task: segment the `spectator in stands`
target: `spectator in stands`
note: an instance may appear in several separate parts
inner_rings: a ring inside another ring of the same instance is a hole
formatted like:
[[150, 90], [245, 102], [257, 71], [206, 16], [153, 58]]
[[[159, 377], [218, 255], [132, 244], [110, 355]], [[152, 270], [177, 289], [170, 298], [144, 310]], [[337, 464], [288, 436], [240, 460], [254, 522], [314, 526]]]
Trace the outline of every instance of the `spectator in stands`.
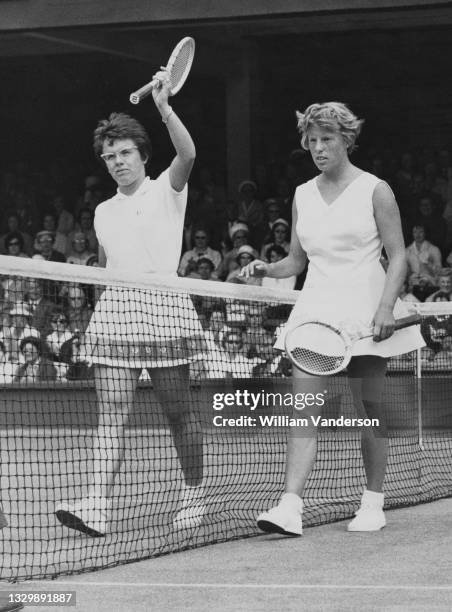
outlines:
[[[45, 230], [38, 233], [36, 237], [39, 252], [33, 255], [33, 259], [44, 260], [54, 262], [64, 263], [66, 260], [65, 256], [61, 253], [53, 248], [54, 242], [54, 233]], [[46, 280], [43, 283], [43, 293], [47, 298], [56, 303], [59, 301], [60, 283], [56, 281]]]
[[4, 329], [3, 333], [4, 337], [5, 345], [12, 361], [14, 362], [18, 362], [20, 357], [20, 343], [24, 337], [33, 336], [39, 338], [40, 336], [39, 330], [31, 326], [31, 314], [26, 304], [18, 302], [9, 311], [10, 326]]
[[434, 356], [434, 361], [433, 361], [435, 369], [448, 369], [452, 368], [452, 335], [446, 335], [440, 340], [441, 347], [438, 351]]
[[231, 282], [256, 286], [260, 286], [262, 282], [262, 278], [252, 277], [245, 277], [241, 275], [241, 269], [256, 258], [255, 249], [248, 245], [243, 245], [238, 250], [236, 259], [237, 267], [233, 271], [229, 273], [226, 279], [226, 282]]
[[282, 177], [277, 180], [276, 194], [276, 198], [279, 204], [281, 212], [281, 217], [286, 219], [290, 224], [292, 219], [292, 205], [294, 193], [289, 182], [286, 178]]
[[60, 232], [66, 236], [74, 229], [74, 218], [72, 214], [67, 208], [65, 199], [62, 194], [56, 194], [53, 198], [52, 203], [52, 207], [54, 211], [56, 216], [57, 226], [56, 231]]
[[30, 256], [23, 251], [24, 244], [21, 232], [12, 232], [7, 234], [4, 240], [4, 242], [6, 249], [6, 254], [10, 256], [14, 256], [18, 257], [29, 258]]
[[204, 335], [207, 345], [210, 351], [218, 350], [220, 346], [220, 335], [226, 328], [226, 311], [223, 306], [217, 309], [213, 309], [208, 317], [209, 319], [209, 323], [208, 330], [205, 330]]
[[264, 218], [264, 211], [263, 204], [257, 198], [257, 184], [253, 181], [248, 179], [241, 182], [238, 187], [239, 197], [236, 216], [237, 220], [247, 224], [249, 228], [257, 227], [263, 224]]
[[[237, 257], [239, 248], [245, 245], [249, 245], [249, 234], [248, 227], [245, 223], [237, 222], [233, 222], [229, 230], [229, 235], [232, 242], [232, 249], [226, 251], [222, 262], [218, 270], [218, 277], [223, 280], [227, 277], [229, 273], [238, 268]], [[258, 257], [258, 253], [254, 250], [255, 257]]]
[[[41, 225], [43, 231], [47, 231], [52, 233], [54, 238], [53, 248], [60, 253], [64, 255], [66, 251], [67, 247], [67, 236], [61, 232], [57, 230], [57, 218], [55, 212], [47, 211], [43, 216]], [[36, 236], [34, 246], [36, 252], [40, 252], [40, 247]]]
[[255, 346], [256, 356], [264, 361], [254, 367], [252, 376], [258, 378], [287, 377], [291, 376], [291, 365], [289, 360], [281, 354], [281, 352], [274, 348], [275, 338], [274, 333], [266, 332], [259, 339], [258, 343]]
[[65, 341], [61, 347], [60, 356], [62, 362], [68, 365], [65, 376], [68, 381], [81, 380], [90, 379], [94, 377], [94, 371], [92, 366], [87, 361], [81, 349], [81, 344], [79, 335], [77, 334]]
[[98, 176], [93, 175], [85, 177], [84, 181], [84, 189], [83, 193], [76, 203], [75, 210], [79, 224], [81, 219], [79, 217], [81, 210], [88, 209], [94, 214], [94, 212], [97, 206], [104, 198], [101, 179]]
[[449, 302], [450, 300], [450, 294], [442, 291], [438, 291], [440, 292], [437, 292], [433, 302]]
[[37, 207], [30, 195], [23, 190], [18, 190], [15, 195], [14, 200], [14, 209], [19, 219], [19, 225], [20, 229], [28, 234], [33, 235], [36, 230], [37, 222]]
[[8, 384], [13, 382], [13, 378], [16, 367], [10, 360], [9, 356], [7, 352], [6, 346], [3, 338], [0, 338], [0, 385]]
[[39, 331], [42, 337], [45, 337], [51, 330], [50, 320], [56, 305], [55, 301], [53, 301], [44, 294], [45, 281], [37, 278], [29, 278], [26, 282], [24, 297], [24, 302], [27, 307], [31, 317], [30, 322], [31, 326]]
[[426, 233], [433, 244], [443, 252], [446, 246], [447, 232], [447, 227], [443, 220], [441, 210], [435, 209], [432, 194], [425, 194], [420, 198], [415, 219], [415, 225], [424, 227]]
[[431, 293], [437, 285], [437, 276], [442, 266], [440, 249], [425, 239], [425, 227], [418, 225], [413, 227], [412, 233], [414, 240], [406, 249], [408, 268], [408, 279], [412, 283], [414, 295], [420, 299], [422, 298], [419, 294], [421, 289], [423, 295], [422, 299]]
[[[443, 268], [438, 275], [438, 290], [433, 293], [426, 298], [425, 302], [446, 301], [452, 301], [452, 285], [451, 270], [447, 268]], [[440, 300], [437, 299], [439, 296]]]
[[69, 327], [68, 319], [63, 310], [57, 307], [52, 314], [50, 322], [51, 324], [51, 332], [46, 336], [45, 340], [48, 347], [50, 356], [57, 361], [61, 361], [60, 354], [62, 345], [73, 336], [73, 334]]
[[68, 322], [69, 328], [73, 333], [80, 332], [85, 332], [93, 312], [92, 308], [89, 306], [86, 294], [83, 288], [78, 285], [70, 285], [67, 290], [67, 307], [65, 311]]
[[68, 264], [86, 265], [87, 261], [96, 254], [89, 250], [89, 246], [87, 238], [83, 232], [73, 232], [72, 245], [66, 260]]
[[1, 282], [3, 310], [7, 312], [17, 303], [22, 303], [25, 298], [27, 279], [20, 277], [10, 277], [6, 276]]
[[422, 334], [428, 347], [435, 351], [435, 352], [441, 349], [441, 344], [442, 338], [448, 335], [452, 335], [452, 318], [448, 315], [437, 315], [435, 316], [429, 316], [424, 318], [421, 325]]
[[94, 218], [94, 213], [89, 207], [84, 207], [79, 210], [77, 217], [77, 222], [73, 231], [68, 234], [67, 239], [67, 250], [65, 254], [68, 255], [68, 252], [71, 247], [75, 234], [82, 231], [88, 242], [88, 249], [93, 253], [97, 253], [98, 249], [98, 243], [95, 231], [93, 226]]
[[264, 245], [261, 250], [261, 258], [267, 261], [266, 256], [269, 247], [276, 245], [281, 247], [284, 249], [286, 256], [289, 252], [290, 248], [290, 228], [289, 224], [285, 219], [279, 218], [273, 223], [270, 235], [270, 242]]
[[202, 228], [197, 228], [194, 232], [193, 236], [194, 242], [194, 246], [191, 250], [187, 251], [183, 254], [179, 264], [178, 273], [179, 276], [189, 276], [192, 272], [196, 272], [197, 263], [200, 258], [209, 258], [213, 264], [213, 271], [216, 272], [220, 266], [222, 258], [220, 253], [209, 246], [209, 236], [207, 231]]
[[[296, 276], [291, 276], [283, 279], [266, 277], [262, 278], [262, 286], [275, 288], [283, 290], [290, 290], [294, 289], [297, 280]], [[282, 246], [275, 244], [267, 248], [265, 252], [265, 260], [271, 263], [275, 263], [285, 258], [288, 254]]]
[[49, 261], [58, 262], [65, 262], [66, 260], [65, 256], [60, 252], [54, 249], [54, 244], [55, 238], [53, 232], [47, 230], [39, 231], [36, 237], [36, 245], [39, 252], [32, 257], [35, 259], [41, 259]]
[[205, 257], [201, 257], [196, 263], [195, 270], [186, 276], [188, 277], [205, 280], [218, 280], [216, 275], [214, 271], [214, 265], [210, 258]]
[[57, 370], [54, 364], [47, 357], [45, 345], [40, 338], [33, 336], [24, 336], [20, 342], [19, 347], [21, 357], [21, 361], [16, 370], [14, 377], [14, 382], [19, 382], [32, 383], [44, 381], [55, 381], [57, 377]]
[[429, 346], [421, 347], [421, 367], [424, 369], [430, 369], [434, 368], [435, 351], [431, 348]]
[[247, 358], [243, 350], [244, 348], [244, 341], [242, 332], [234, 330], [229, 330], [224, 332], [220, 341], [222, 350], [217, 359], [211, 364], [211, 368], [208, 375], [209, 378], [247, 378], [251, 377], [254, 367], [263, 360], [256, 358]]
[[272, 227], [274, 222], [281, 217], [281, 209], [279, 204], [276, 198], [267, 198], [264, 202], [264, 218], [263, 223], [259, 230], [258, 240], [257, 240], [256, 244], [268, 244], [271, 240], [271, 233]]
[[412, 292], [412, 288], [411, 283], [407, 280], [405, 280], [400, 293], [399, 298], [403, 301], [413, 303], [419, 303], [420, 301]]
[[33, 242], [31, 236], [27, 233], [20, 230], [20, 220], [18, 214], [15, 212], [10, 212], [7, 216], [7, 233], [0, 237], [0, 253], [5, 255], [7, 251], [5, 243], [5, 240], [7, 236], [13, 233], [20, 233], [22, 239], [23, 245], [23, 250], [26, 254], [31, 256], [33, 249]]

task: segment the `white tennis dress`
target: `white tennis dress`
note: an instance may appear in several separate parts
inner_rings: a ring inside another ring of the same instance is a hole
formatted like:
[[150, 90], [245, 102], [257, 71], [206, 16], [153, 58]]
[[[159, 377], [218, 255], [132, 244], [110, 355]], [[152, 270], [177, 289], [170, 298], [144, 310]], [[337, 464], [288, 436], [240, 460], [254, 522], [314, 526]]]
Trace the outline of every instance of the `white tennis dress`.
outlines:
[[[85, 349], [94, 363], [130, 368], [170, 367], [186, 363], [198, 357], [204, 335], [189, 294], [108, 286], [104, 291], [96, 306], [85, 335]], [[182, 243], [184, 217], [187, 199], [187, 188], [178, 193], [170, 185], [169, 170], [165, 170], [155, 181], [146, 177], [137, 191], [129, 197], [119, 192], [96, 208], [94, 226], [99, 243], [105, 251], [108, 269], [128, 270], [133, 278], [133, 272], [142, 272], [176, 275]]]
[[[319, 320], [338, 326], [353, 329], [370, 327], [380, 301], [384, 287], [386, 274], [380, 262], [382, 243], [375, 220], [372, 198], [374, 190], [380, 179], [371, 174], [363, 172], [351, 182], [339, 196], [329, 205], [323, 200], [315, 178], [298, 187], [295, 194], [295, 199], [298, 218], [296, 230], [299, 241], [309, 259], [309, 267], [305, 283], [286, 325], [278, 337], [275, 347], [284, 350], [285, 335], [289, 329], [304, 321]], [[425, 344], [418, 325], [395, 332], [389, 339], [377, 343], [370, 338], [359, 340], [354, 346], [352, 355], [374, 355], [389, 357], [417, 349]], [[398, 299], [393, 312], [396, 319], [410, 314], [406, 304]]]

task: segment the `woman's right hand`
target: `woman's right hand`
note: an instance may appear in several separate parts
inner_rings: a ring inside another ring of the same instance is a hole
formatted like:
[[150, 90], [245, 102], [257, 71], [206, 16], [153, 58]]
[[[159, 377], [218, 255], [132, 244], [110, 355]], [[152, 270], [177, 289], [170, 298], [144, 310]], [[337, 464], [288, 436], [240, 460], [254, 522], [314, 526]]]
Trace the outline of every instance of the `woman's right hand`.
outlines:
[[269, 264], [261, 260], [255, 259], [247, 265], [242, 268], [239, 275], [245, 278], [256, 277], [261, 278], [267, 276], [269, 272]]

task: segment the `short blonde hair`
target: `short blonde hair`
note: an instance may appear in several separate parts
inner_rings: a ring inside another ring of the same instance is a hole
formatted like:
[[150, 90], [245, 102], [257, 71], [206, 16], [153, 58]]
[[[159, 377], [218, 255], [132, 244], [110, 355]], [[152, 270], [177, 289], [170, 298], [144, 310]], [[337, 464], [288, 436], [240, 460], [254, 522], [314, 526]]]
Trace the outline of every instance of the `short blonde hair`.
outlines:
[[305, 150], [309, 150], [307, 130], [313, 125], [339, 132], [343, 137], [349, 153], [356, 148], [355, 143], [360, 133], [364, 120], [357, 118], [347, 106], [346, 104], [338, 102], [327, 102], [325, 103], [314, 103], [307, 108], [304, 113], [296, 111], [297, 123], [298, 130], [302, 136], [301, 141], [301, 145]]

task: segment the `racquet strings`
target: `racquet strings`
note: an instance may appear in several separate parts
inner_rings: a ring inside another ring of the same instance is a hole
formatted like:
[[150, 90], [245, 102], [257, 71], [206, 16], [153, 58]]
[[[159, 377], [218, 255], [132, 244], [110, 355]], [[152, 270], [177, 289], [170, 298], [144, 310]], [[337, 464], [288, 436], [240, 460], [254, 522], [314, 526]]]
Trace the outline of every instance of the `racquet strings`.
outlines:
[[194, 52], [194, 46], [192, 40], [188, 39], [180, 48], [174, 58], [174, 60], [170, 68], [171, 93], [174, 95], [182, 86], [187, 76], [192, 64]]
[[291, 358], [300, 369], [313, 374], [323, 374], [332, 373], [341, 369], [345, 361], [347, 352], [347, 347], [343, 337], [339, 332], [328, 326], [317, 323], [307, 323], [292, 330], [288, 348]]

